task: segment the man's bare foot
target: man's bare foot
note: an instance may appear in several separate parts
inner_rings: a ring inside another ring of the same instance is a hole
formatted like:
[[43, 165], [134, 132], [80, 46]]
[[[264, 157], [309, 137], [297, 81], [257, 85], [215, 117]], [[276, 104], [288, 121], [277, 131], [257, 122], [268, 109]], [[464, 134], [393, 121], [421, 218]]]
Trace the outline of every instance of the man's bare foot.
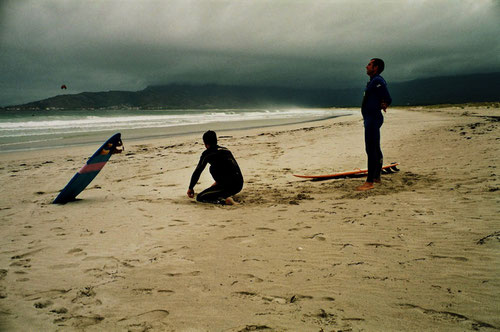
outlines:
[[230, 197], [229, 197], [225, 199], [225, 204], [228, 205], [235, 205], [239, 204], [237, 203]]
[[373, 182], [365, 182], [364, 184], [356, 188], [357, 191], [365, 191], [369, 190], [374, 189], [374, 187]]

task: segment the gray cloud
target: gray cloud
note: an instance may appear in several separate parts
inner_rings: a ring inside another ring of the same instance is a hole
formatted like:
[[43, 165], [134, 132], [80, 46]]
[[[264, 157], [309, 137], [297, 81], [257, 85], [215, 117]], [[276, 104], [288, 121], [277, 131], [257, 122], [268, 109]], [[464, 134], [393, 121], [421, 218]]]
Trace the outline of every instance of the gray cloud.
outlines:
[[140, 90], [148, 85], [176, 82], [238, 84], [332, 88], [362, 85], [366, 80], [364, 66], [371, 57], [382, 57], [387, 65], [384, 75], [389, 82], [426, 77], [478, 72], [500, 72], [500, 47], [498, 37], [500, 30], [500, 4], [494, 0], [378, 1], [346, 1], [252, 0], [228, 1], [176, 0], [172, 1], [142, 0], [72, 1], [34, 0], [30, 1], [6, 1], [0, 3], [0, 105], [26, 102], [61, 94], [60, 84], [69, 85], [68, 93], [109, 90]]

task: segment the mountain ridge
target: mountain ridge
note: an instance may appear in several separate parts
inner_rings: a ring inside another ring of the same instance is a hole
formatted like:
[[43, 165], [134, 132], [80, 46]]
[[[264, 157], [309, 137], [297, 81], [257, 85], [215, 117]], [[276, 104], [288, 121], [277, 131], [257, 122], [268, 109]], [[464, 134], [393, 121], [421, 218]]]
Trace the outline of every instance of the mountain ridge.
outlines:
[[[363, 88], [328, 89], [324, 88], [317, 89], [207, 84], [200, 85], [172, 83], [167, 85], [153, 85], [139, 91], [119, 91], [85, 92], [74, 94], [59, 95], [45, 99], [24, 104], [4, 107], [3, 110], [35, 110], [58, 109], [62, 110], [89, 109], [119, 109], [123, 108], [142, 109], [181, 109], [226, 108], [297, 107], [359, 107], [362, 99]], [[450, 104], [474, 102], [483, 102], [500, 101], [500, 73], [489, 73], [427, 78], [389, 84], [389, 89], [395, 106], [411, 105]]]

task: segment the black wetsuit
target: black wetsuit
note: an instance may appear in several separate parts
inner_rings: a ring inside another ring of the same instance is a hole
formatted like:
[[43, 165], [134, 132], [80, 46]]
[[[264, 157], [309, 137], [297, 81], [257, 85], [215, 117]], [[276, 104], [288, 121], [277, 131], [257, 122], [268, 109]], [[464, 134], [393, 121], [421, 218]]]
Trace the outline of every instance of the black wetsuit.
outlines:
[[210, 164], [210, 172], [216, 183], [216, 185], [209, 187], [197, 195], [196, 201], [223, 204], [226, 198], [240, 192], [243, 186], [243, 178], [239, 167], [231, 152], [226, 148], [217, 145], [206, 150], [202, 153], [199, 162], [191, 178], [189, 189], [193, 189], [207, 164]]
[[388, 91], [386, 81], [379, 75], [374, 75], [367, 84], [365, 91], [361, 109], [364, 121], [365, 135], [365, 146], [368, 159], [368, 173], [366, 181], [372, 183], [375, 179], [379, 179], [383, 162], [383, 155], [380, 146], [380, 127], [382, 126], [384, 119], [381, 110], [381, 103], [384, 102], [390, 105], [392, 101], [392, 99]]

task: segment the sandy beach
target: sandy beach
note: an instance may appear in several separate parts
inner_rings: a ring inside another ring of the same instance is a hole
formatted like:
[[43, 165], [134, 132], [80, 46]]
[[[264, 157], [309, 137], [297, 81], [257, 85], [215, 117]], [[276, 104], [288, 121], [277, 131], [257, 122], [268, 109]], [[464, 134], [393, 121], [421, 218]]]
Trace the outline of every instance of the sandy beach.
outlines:
[[[238, 160], [245, 179], [245, 188], [235, 198], [237, 206], [214, 206], [195, 202], [186, 196], [189, 179], [204, 148], [200, 134], [129, 142], [124, 136], [125, 152], [114, 156], [76, 202], [54, 206], [51, 201], [99, 145], [0, 154], [0, 228], [0, 331], [498, 331], [500, 327], [500, 148], [499, 103], [487, 105], [437, 107], [389, 108], [382, 129], [382, 146], [385, 162], [400, 162], [400, 172], [381, 176], [383, 182], [367, 193], [354, 191], [364, 178], [311, 181], [298, 178], [292, 174], [321, 174], [366, 167], [361, 114], [320, 121], [283, 126], [219, 132], [220, 145], [228, 147]], [[201, 191], [213, 182], [207, 168], [195, 190]]]

